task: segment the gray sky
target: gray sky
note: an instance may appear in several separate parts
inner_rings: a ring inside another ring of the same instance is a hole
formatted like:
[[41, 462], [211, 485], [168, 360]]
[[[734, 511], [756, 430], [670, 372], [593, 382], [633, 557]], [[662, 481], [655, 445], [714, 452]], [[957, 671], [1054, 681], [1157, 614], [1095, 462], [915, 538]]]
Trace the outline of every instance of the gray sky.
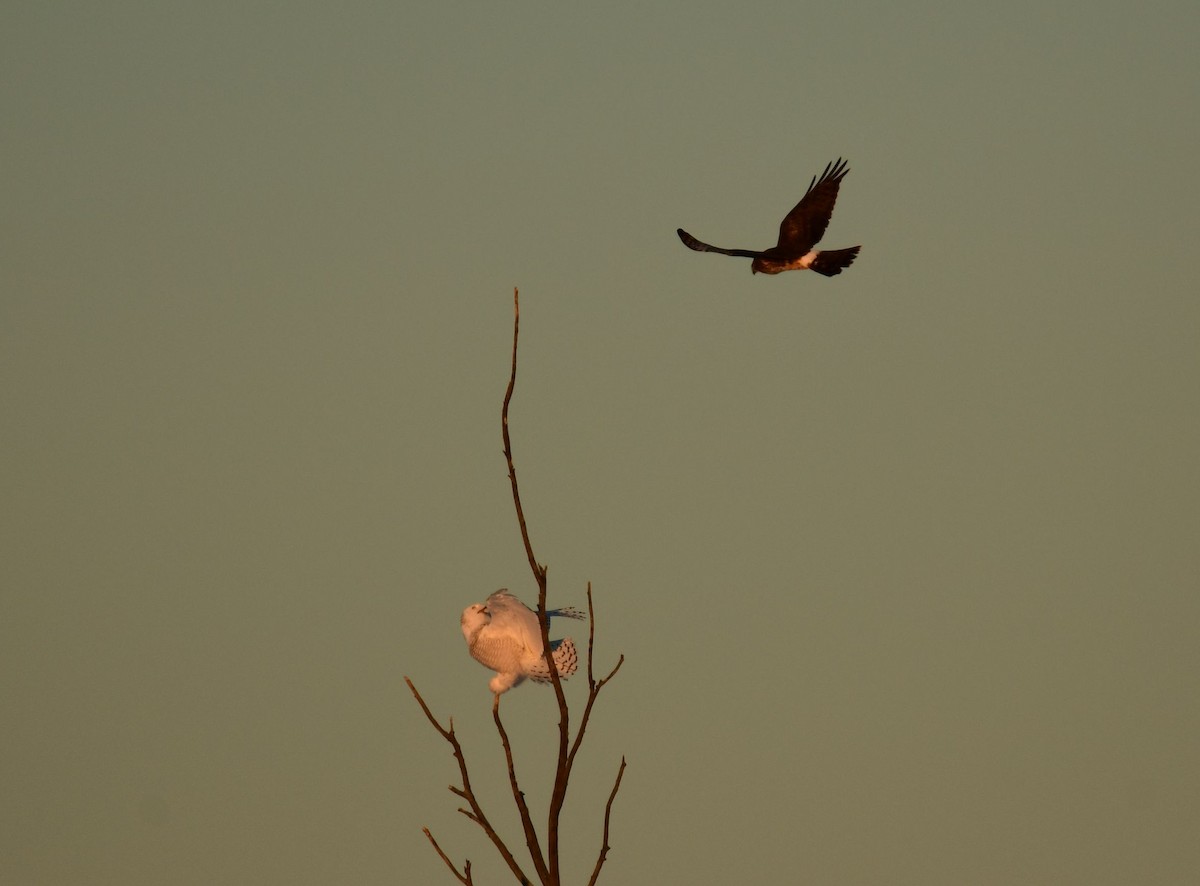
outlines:
[[[512, 287], [521, 287], [523, 347], [511, 428], [530, 527], [557, 605], [582, 605], [591, 580], [599, 612], [598, 668], [628, 660], [598, 706], [564, 819], [568, 874], [591, 870], [603, 804], [622, 753], [630, 763], [615, 807], [606, 883], [1179, 884], [1200, 881], [1200, 465], [1200, 310], [1193, 258], [1200, 191], [1196, 4], [929, 3], [519, 4], [288, 3], [12, 3], [0, 17], [2, 523], [0, 569], [0, 879], [12, 884], [452, 883], [419, 831], [425, 824], [485, 882], [505, 882], [483, 835], [457, 812], [455, 764], [402, 685], [409, 674], [441, 717], [453, 715], [487, 808], [518, 845], [483, 669], [465, 654], [458, 613], [500, 586], [534, 599], [501, 456], [499, 413], [509, 362]], [[751, 276], [747, 262], [686, 251], [675, 227], [719, 245], [764, 248], [814, 174], [839, 155], [851, 162], [825, 246], [864, 245], [844, 275]], [[530, 798], [544, 807], [555, 720], [549, 691], [526, 684], [502, 702]]]

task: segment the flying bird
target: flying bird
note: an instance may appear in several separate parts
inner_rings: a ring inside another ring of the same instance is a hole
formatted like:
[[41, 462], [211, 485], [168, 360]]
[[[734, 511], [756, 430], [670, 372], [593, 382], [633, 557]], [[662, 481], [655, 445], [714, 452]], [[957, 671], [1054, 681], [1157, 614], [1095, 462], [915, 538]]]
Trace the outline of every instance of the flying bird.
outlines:
[[862, 246], [833, 250], [815, 250], [829, 223], [842, 179], [848, 171], [845, 160], [840, 159], [827, 165], [820, 178], [814, 177], [803, 197], [781, 222], [777, 245], [763, 251], [720, 248], [703, 243], [682, 229], [676, 231], [684, 244], [695, 251], [716, 253], [731, 256], [752, 258], [751, 273], [777, 274], [788, 270], [809, 269], [828, 277], [835, 276], [852, 264]]
[[[473, 604], [464, 609], [459, 622], [471, 656], [488, 668], [497, 672], [488, 685], [494, 693], [500, 694], [517, 685], [527, 678], [542, 684], [551, 680], [549, 668], [544, 658], [540, 626], [537, 614], [504, 588], [490, 595], [484, 603]], [[576, 672], [578, 661], [577, 651], [571, 637], [551, 642], [552, 655], [560, 678], [565, 678]], [[548, 617], [585, 618], [584, 614], [574, 607], [548, 610]]]

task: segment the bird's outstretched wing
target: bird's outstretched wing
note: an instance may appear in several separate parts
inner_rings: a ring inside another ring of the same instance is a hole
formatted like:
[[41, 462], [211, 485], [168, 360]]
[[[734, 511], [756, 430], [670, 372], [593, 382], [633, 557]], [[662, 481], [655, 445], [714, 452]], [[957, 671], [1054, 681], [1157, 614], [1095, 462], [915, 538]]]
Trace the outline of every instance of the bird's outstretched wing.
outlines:
[[677, 229], [677, 233], [684, 245], [693, 250], [703, 252], [711, 252], [730, 256], [755, 258], [761, 256], [763, 252], [740, 249], [725, 249], [703, 243], [682, 229]]
[[841, 181], [848, 171], [846, 162], [840, 158], [827, 166], [819, 178], [814, 176], [806, 193], [781, 223], [778, 243], [776, 249], [788, 255], [803, 255], [813, 248], [822, 238], [828, 225], [838, 194]]

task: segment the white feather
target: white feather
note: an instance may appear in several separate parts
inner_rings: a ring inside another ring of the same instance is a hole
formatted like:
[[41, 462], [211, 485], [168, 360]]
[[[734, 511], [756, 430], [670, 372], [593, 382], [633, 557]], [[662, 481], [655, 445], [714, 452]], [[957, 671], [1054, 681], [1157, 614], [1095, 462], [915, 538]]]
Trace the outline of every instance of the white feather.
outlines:
[[[489, 684], [493, 692], [499, 694], [518, 684], [528, 677], [538, 682], [550, 680], [549, 670], [544, 658], [538, 615], [513, 595], [502, 589], [487, 597], [486, 602], [473, 604], [465, 608], [459, 622], [471, 656], [497, 673]], [[552, 643], [555, 664], [562, 679], [574, 673], [577, 667], [577, 654], [571, 637]], [[549, 617], [583, 618], [583, 614], [574, 608], [548, 610]]]

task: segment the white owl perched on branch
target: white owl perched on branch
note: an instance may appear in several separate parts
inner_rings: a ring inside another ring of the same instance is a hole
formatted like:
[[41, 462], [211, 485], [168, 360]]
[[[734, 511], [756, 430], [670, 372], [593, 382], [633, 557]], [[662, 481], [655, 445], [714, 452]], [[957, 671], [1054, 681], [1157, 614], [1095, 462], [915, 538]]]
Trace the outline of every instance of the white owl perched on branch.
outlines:
[[[489, 686], [496, 695], [502, 693], [528, 678], [543, 683], [551, 681], [550, 672], [544, 657], [540, 626], [537, 614], [504, 588], [489, 596], [485, 602], [469, 605], [461, 615], [461, 628], [472, 657], [498, 674], [489, 681]], [[568, 637], [551, 643], [553, 658], [560, 677], [567, 677], [577, 670], [578, 656], [573, 640]], [[574, 607], [548, 610], [548, 616], [584, 619], [585, 615]]]

